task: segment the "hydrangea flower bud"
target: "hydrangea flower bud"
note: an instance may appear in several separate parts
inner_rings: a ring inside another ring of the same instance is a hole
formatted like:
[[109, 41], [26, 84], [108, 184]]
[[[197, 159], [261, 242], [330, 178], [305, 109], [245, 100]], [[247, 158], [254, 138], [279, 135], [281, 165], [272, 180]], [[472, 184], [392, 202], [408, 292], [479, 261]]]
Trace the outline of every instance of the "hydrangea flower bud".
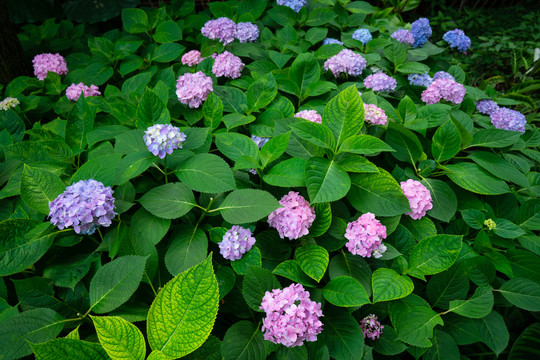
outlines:
[[317, 123], [322, 124], [322, 119], [321, 115], [314, 110], [305, 110], [298, 112], [293, 116], [297, 118], [301, 118]]
[[273, 289], [272, 292], [267, 291], [264, 295], [260, 309], [265, 310], [266, 316], [263, 320], [263, 324], [261, 329], [264, 333], [264, 338], [276, 344], [281, 344], [287, 347], [294, 347], [303, 345], [304, 341], [312, 342], [317, 340], [317, 336], [322, 330], [323, 323], [318, 319], [323, 316], [321, 308], [321, 304], [311, 300], [309, 292], [305, 290], [301, 284], [293, 284], [283, 289]]
[[487, 230], [493, 230], [497, 225], [495, 221], [490, 218], [484, 221], [484, 225], [489, 229]]
[[372, 104], [364, 104], [364, 107], [365, 121], [371, 124], [378, 125], [385, 125], [387, 122], [387, 115], [386, 115], [384, 110]]
[[427, 104], [433, 104], [438, 102], [442, 99], [453, 103], [454, 104], [459, 104], [463, 101], [466, 91], [465, 87], [461, 84], [451, 79], [443, 78], [432, 81], [434, 82], [425, 90], [422, 92], [421, 96], [422, 100]]
[[227, 51], [223, 52], [223, 53], [216, 56], [214, 64], [212, 68], [212, 72], [218, 77], [225, 76], [234, 79], [241, 77], [241, 72], [244, 67], [244, 63], [242, 62], [240, 58]]
[[0, 109], [5, 111], [11, 108], [13, 108], [19, 105], [20, 103], [18, 99], [11, 97], [6, 97], [5, 99], [0, 102]]
[[378, 339], [383, 332], [384, 326], [378, 321], [378, 317], [373, 314], [371, 314], [362, 319], [360, 326], [363, 332], [364, 338], [368, 337], [373, 340]]
[[499, 107], [496, 102], [492, 100], [488, 100], [484, 99], [485, 100], [479, 100], [476, 104], [476, 110], [481, 113], [486, 115], [490, 115], [493, 111], [497, 110]]
[[412, 23], [411, 30], [414, 40], [413, 47], [417, 48], [422, 46], [426, 43], [428, 39], [432, 34], [432, 30], [430, 26], [429, 20], [426, 18], [420, 18]]
[[60, 75], [66, 75], [68, 72], [67, 64], [64, 58], [58, 54], [44, 53], [35, 56], [33, 60], [34, 74], [39, 80], [43, 80], [47, 77], [47, 72], [54, 72]]
[[182, 65], [194, 66], [199, 64], [203, 59], [199, 50], [191, 50], [182, 56], [181, 61]]
[[404, 29], [400, 29], [391, 34], [391, 37], [401, 43], [408, 45], [413, 45], [414, 41], [414, 39], [413, 34], [409, 31]]
[[259, 31], [258, 27], [254, 24], [250, 22], [241, 22], [237, 24], [235, 37], [239, 40], [240, 43], [255, 42], [259, 36]]
[[176, 93], [180, 102], [189, 105], [190, 108], [198, 108], [204, 100], [205, 101], [209, 93], [213, 91], [213, 87], [212, 78], [208, 77], [201, 71], [194, 73], [186, 73], [178, 78], [176, 87], [177, 89]]
[[182, 144], [186, 139], [186, 135], [179, 130], [179, 128], [169, 124], [155, 124], [155, 125], [148, 127], [143, 138], [148, 149], [154, 156], [158, 156], [161, 160], [168, 154], [172, 154], [173, 150], [180, 148], [182, 148]]
[[342, 43], [340, 40], [332, 38], [326, 38], [325, 40], [324, 38], [322, 45], [335, 44], [343, 45], [343, 41]]
[[325, 61], [324, 66], [324, 70], [326, 71], [330, 70], [337, 79], [342, 73], [347, 74], [353, 76], [359, 76], [366, 67], [367, 63], [365, 59], [359, 54], [355, 54], [352, 50], [347, 49], [343, 49], [341, 52], [333, 56]]
[[455, 48], [459, 51], [464, 52], [471, 46], [471, 41], [469, 37], [465, 35], [463, 31], [459, 29], [455, 29], [445, 33], [443, 36], [443, 40], [445, 40], [450, 46], [450, 48]]
[[525, 131], [525, 125], [527, 122], [525, 116], [518, 111], [503, 107], [499, 107], [499, 108], [491, 112], [490, 116], [491, 122], [496, 128], [524, 133]]
[[397, 85], [397, 81], [393, 78], [381, 72], [367, 76], [363, 83], [366, 88], [370, 88], [374, 91], [390, 92], [395, 90]]
[[362, 42], [363, 45], [367, 44], [371, 39], [372, 41], [372, 36], [368, 29], [358, 29], [353, 33], [352, 38], [361, 42]]
[[244, 253], [248, 252], [252, 247], [256, 240], [252, 235], [250, 230], [237, 225], [235, 225], [223, 235], [222, 241], [218, 243], [219, 249], [220, 247], [220, 252], [224, 258], [233, 261], [241, 259]]
[[115, 207], [114, 202], [113, 192], [109, 186], [105, 187], [102, 183], [92, 179], [87, 180], [82, 180], [67, 187], [66, 190], [50, 203], [49, 201], [49, 217], [51, 223], [61, 229], [72, 227], [77, 234], [93, 234], [99, 226], [103, 226], [107, 227], [111, 225], [111, 221], [117, 213], [113, 212]]
[[[386, 238], [386, 227], [380, 223], [380, 221], [376, 219], [374, 214], [368, 212], [362, 215], [355, 221], [348, 223], [344, 237], [349, 240], [346, 245], [349, 251], [354, 255], [359, 255], [363, 257], [369, 257], [373, 255], [378, 255], [379, 258], [386, 249], [386, 247], [382, 244], [382, 240]], [[375, 250], [377, 253], [373, 254]]]
[[255, 142], [259, 149], [261, 149], [270, 139], [271, 138], [265, 137], [261, 137], [253, 135], [251, 135], [251, 139]]
[[409, 180], [399, 183], [405, 195], [409, 201], [410, 206], [412, 211], [405, 214], [409, 215], [412, 219], [417, 220], [425, 216], [427, 211], [433, 208], [432, 202], [432, 198], [429, 190], [422, 184], [418, 181], [411, 179], [407, 179]]
[[85, 98], [89, 96], [97, 96], [101, 95], [101, 93], [96, 85], [87, 86], [82, 83], [74, 84], [73, 82], [66, 90], [66, 95], [69, 100], [74, 101], [78, 100], [82, 92]]
[[419, 86], [428, 87], [433, 81], [433, 79], [429, 76], [427, 72], [424, 74], [409, 74], [408, 76], [409, 84]]
[[234, 41], [236, 33], [236, 25], [233, 20], [225, 17], [221, 17], [214, 20], [207, 21], [201, 30], [202, 35], [212, 40], [217, 40], [221, 42], [225, 45], [232, 43]]
[[277, 0], [277, 4], [280, 5], [286, 6], [298, 13], [301, 9], [303, 7], [307, 5], [307, 0]]
[[271, 213], [268, 217], [268, 221], [269, 225], [277, 230], [282, 239], [285, 237], [291, 240], [296, 239], [308, 234], [311, 226], [316, 216], [314, 208], [310, 207], [308, 202], [297, 192], [290, 191], [286, 196], [285, 194], [279, 202], [282, 206]]

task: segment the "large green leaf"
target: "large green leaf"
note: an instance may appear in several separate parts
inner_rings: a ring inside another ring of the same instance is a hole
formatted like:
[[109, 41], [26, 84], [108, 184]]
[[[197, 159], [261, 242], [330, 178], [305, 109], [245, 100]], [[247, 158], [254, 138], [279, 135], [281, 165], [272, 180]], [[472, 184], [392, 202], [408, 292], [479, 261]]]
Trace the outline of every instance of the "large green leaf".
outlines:
[[448, 184], [441, 180], [425, 178], [420, 181], [430, 192], [432, 199], [433, 208], [428, 211], [428, 215], [434, 218], [442, 221], [449, 222], [456, 212], [458, 203], [457, 198], [454, 192]]
[[469, 300], [452, 300], [449, 304], [449, 310], [463, 316], [473, 318], [482, 318], [488, 315], [493, 308], [494, 300], [492, 287], [485, 286], [487, 287], [478, 287]]
[[232, 224], [242, 224], [256, 221], [268, 215], [280, 206], [279, 202], [269, 193], [263, 190], [247, 189], [243, 189], [239, 190], [236, 190], [228, 194], [227, 196], [218, 208], [210, 211], [210, 212], [219, 211], [225, 220]]
[[452, 121], [448, 121], [440, 126], [435, 133], [433, 137], [431, 147], [434, 160], [440, 163], [440, 162], [448, 160], [452, 158], [459, 152], [461, 143], [461, 138], [458, 130], [455, 126]]
[[274, 289], [280, 288], [280, 284], [277, 279], [270, 270], [263, 268], [248, 265], [242, 285], [242, 293], [247, 304], [254, 310], [258, 312], [264, 312], [259, 308], [261, 307], [262, 299], [267, 291], [271, 292]]
[[76, 103], [69, 114], [67, 124], [66, 123], [65, 135], [66, 143], [77, 153], [86, 147], [87, 143], [87, 134], [93, 129], [95, 114], [86, 101], [84, 96], [80, 96]]
[[319, 80], [320, 74], [320, 67], [318, 61], [314, 57], [312, 53], [303, 53], [296, 57], [296, 58], [293, 62], [289, 71], [289, 79], [299, 86], [299, 91], [298, 96], [302, 96], [306, 92], [307, 86], [315, 81]]
[[164, 103], [154, 91], [147, 88], [144, 93], [137, 107], [136, 118], [137, 116], [136, 123], [137, 128], [146, 130], [147, 128], [156, 124], [166, 124], [170, 123], [170, 115], [168, 110]]
[[171, 220], [157, 217], [151, 214], [143, 208], [141, 208], [132, 216], [130, 227], [134, 236], [143, 239], [145, 243], [150, 243], [155, 245], [161, 241], [168, 231], [171, 224]]
[[297, 136], [317, 146], [333, 150], [335, 147], [335, 139], [333, 134], [327, 126], [320, 124], [312, 122], [306, 121], [302, 121], [288, 125], [294, 132]]
[[540, 357], [540, 323], [536, 322], [525, 329], [517, 338], [512, 346], [508, 355], [508, 360], [536, 359]]
[[109, 356], [113, 359], [123, 359], [144, 360], [146, 355], [146, 344], [143, 335], [137, 327], [124, 319], [119, 317], [91, 317], [96, 329], [97, 335], [100, 343]]
[[93, 179], [101, 182], [106, 186], [113, 186], [115, 178], [115, 171], [121, 159], [121, 154], [107, 154], [105, 155], [96, 157], [91, 159], [82, 165], [73, 175], [70, 182], [73, 183], [83, 180]]
[[207, 256], [208, 241], [204, 231], [189, 224], [184, 224], [183, 226], [178, 228], [173, 234], [164, 259], [165, 260], [165, 264], [170, 273], [174, 276], [202, 262]]
[[530, 199], [524, 203], [519, 207], [516, 222], [520, 227], [531, 230], [540, 230], [540, 199]]
[[[108, 360], [110, 359], [105, 350], [98, 344], [92, 342], [82, 341], [77, 339], [63, 338], [59, 338], [42, 343], [35, 343], [31, 344], [32, 350], [36, 356], [36, 360], [68, 360], [77, 359], [100, 360]], [[117, 356], [115, 359], [120, 359]]]
[[328, 251], [322, 247], [317, 245], [309, 244], [305, 245], [297, 248], [295, 252], [295, 259], [306, 274], [318, 282], [321, 280], [325, 273], [328, 266], [329, 258]]
[[414, 285], [411, 279], [405, 275], [402, 276], [393, 270], [388, 268], [379, 268], [373, 273], [372, 278], [373, 299], [373, 303], [394, 300], [402, 298], [410, 294], [414, 290]]
[[265, 341], [262, 332], [249, 321], [239, 321], [230, 327], [227, 331], [223, 339], [221, 350], [221, 352], [225, 360], [262, 360], [266, 359], [267, 353], [265, 346]]
[[339, 309], [331, 309], [330, 311], [326, 311], [324, 315], [324, 328], [322, 334], [319, 335], [322, 339], [328, 346], [329, 354], [336, 360], [361, 360], [364, 349], [364, 339], [361, 328], [356, 320], [347, 311]]
[[336, 144], [339, 145], [347, 138], [358, 133], [362, 127], [364, 122], [364, 109], [362, 100], [357, 89], [354, 85], [345, 89], [329, 101], [325, 108], [322, 119], [322, 124], [327, 126], [333, 133], [336, 139]]
[[44, 214], [49, 214], [49, 202], [51, 202], [60, 194], [65, 190], [65, 185], [59, 177], [51, 172], [37, 168], [34, 168], [24, 164], [21, 180], [21, 187], [20, 191], [21, 197], [26, 204], [38, 212]]
[[323, 295], [326, 300], [334, 305], [344, 307], [356, 307], [371, 303], [366, 292], [362, 285], [356, 280], [349, 276], [341, 276], [333, 279], [329, 282], [326, 285], [323, 289]]
[[362, 286], [365, 289], [368, 296], [371, 296], [371, 284], [372, 272], [370, 267], [366, 261], [361, 257], [350, 254], [337, 254], [331, 259], [329, 267], [329, 276], [331, 280], [342, 276], [349, 276], [357, 280]]
[[400, 125], [393, 122], [389, 122], [385, 138], [385, 143], [395, 150], [392, 154], [398, 160], [415, 164], [420, 158], [423, 152], [422, 146], [416, 135], [411, 131]]
[[140, 152], [131, 153], [125, 156], [118, 164], [116, 171], [114, 183], [118, 185], [122, 185], [131, 179], [141, 174], [149, 168], [154, 162], [156, 157], [147, 151], [138, 151]]
[[215, 140], [216, 145], [220, 152], [231, 160], [235, 161], [242, 156], [248, 156], [257, 160], [259, 156], [259, 151], [254, 141], [248, 137], [242, 134], [236, 133], [221, 133], [216, 135]]
[[345, 140], [341, 145], [338, 152], [346, 152], [356, 154], [369, 154], [381, 152], [386, 151], [395, 151], [392, 147], [376, 137], [368, 135], [353, 135]]
[[530, 311], [540, 311], [540, 284], [526, 278], [513, 278], [503, 284], [498, 291], [512, 304], [520, 308]]
[[307, 161], [300, 158], [292, 158], [280, 162], [273, 166], [263, 177], [264, 182], [274, 186], [287, 187], [301, 187], [305, 186], [305, 172]]
[[268, 164], [276, 160], [284, 153], [287, 148], [289, 142], [290, 134], [291, 133], [287, 132], [273, 137], [261, 148], [260, 153], [261, 164], [263, 168]]
[[305, 286], [312, 287], [313, 285], [313, 280], [302, 271], [300, 266], [296, 260], [285, 260], [278, 265], [273, 271], [273, 274], [279, 275], [284, 277], [288, 279], [301, 284]]
[[530, 186], [529, 182], [526, 176], [522, 173], [510, 163], [494, 153], [481, 151], [477, 151], [470, 154], [469, 156], [473, 161], [493, 175], [501, 179], [513, 182], [514, 183], [526, 188]]
[[474, 135], [472, 143], [467, 147], [480, 147], [497, 148], [509, 146], [514, 144], [521, 135], [519, 132], [509, 131], [501, 129], [485, 129], [477, 131]]
[[409, 268], [406, 272], [412, 276], [423, 279], [425, 275], [433, 275], [448, 269], [457, 259], [462, 246], [462, 236], [442, 234], [428, 237], [419, 242], [413, 249], [409, 259]]
[[268, 73], [267, 75], [259, 79], [251, 84], [247, 90], [246, 95], [248, 108], [252, 111], [256, 111], [261, 108], [267, 105], [276, 97], [277, 93], [277, 84], [275, 79], [272, 73]]
[[131, 34], [144, 32], [149, 30], [148, 18], [145, 12], [140, 9], [131, 8], [127, 9], [123, 9], [121, 15], [124, 29]]
[[179, 183], [170, 183], [155, 188], [146, 193], [139, 201], [146, 210], [155, 216], [166, 219], [176, 219], [188, 213], [196, 204], [194, 196], [191, 190], [183, 184]]
[[508, 186], [505, 182], [494, 177], [477, 165], [472, 163], [462, 162], [458, 164], [446, 165], [446, 174], [455, 184], [469, 191], [480, 194], [487, 195], [497, 195], [511, 192]]
[[464, 266], [459, 263], [457, 263], [447, 270], [431, 277], [427, 285], [426, 290], [427, 298], [435, 308], [436, 307], [447, 309], [450, 301], [462, 298], [466, 298], [469, 290], [469, 279], [465, 271]]
[[307, 162], [306, 171], [306, 184], [311, 204], [336, 201], [344, 197], [350, 189], [351, 183], [349, 175], [338, 165], [333, 161], [324, 158], [314, 157]]
[[450, 335], [443, 331], [438, 329], [435, 329], [433, 338], [432, 342], [433, 344], [423, 356], [422, 359], [429, 360], [460, 360], [460, 353], [457, 345], [454, 339]]
[[223, 104], [220, 98], [212, 92], [208, 96], [203, 105], [202, 109], [204, 117], [204, 122], [205, 126], [210, 128], [212, 131], [218, 128], [222, 120], [223, 114]]
[[176, 175], [180, 181], [187, 185], [192, 189], [200, 192], [219, 193], [233, 190], [236, 186], [232, 171], [227, 163], [217, 155], [205, 153], [201, 153], [194, 156], [181, 163], [175, 172]]

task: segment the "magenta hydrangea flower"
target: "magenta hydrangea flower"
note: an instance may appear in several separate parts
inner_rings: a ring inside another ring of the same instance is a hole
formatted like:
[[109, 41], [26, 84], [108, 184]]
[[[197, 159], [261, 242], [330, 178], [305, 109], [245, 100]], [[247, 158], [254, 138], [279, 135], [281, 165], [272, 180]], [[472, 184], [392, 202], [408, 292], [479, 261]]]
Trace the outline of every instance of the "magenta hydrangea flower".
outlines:
[[213, 91], [213, 87], [212, 78], [208, 77], [201, 71], [194, 73], [186, 73], [178, 78], [176, 87], [177, 89], [176, 93], [180, 102], [189, 105], [190, 108], [198, 108], [204, 100], [205, 101], [209, 93]]
[[309, 229], [314, 221], [316, 216], [314, 208], [310, 207], [308, 202], [297, 192], [290, 191], [288, 194], [283, 196], [279, 202], [282, 206], [271, 213], [268, 217], [268, 221], [269, 225], [277, 230], [281, 238], [287, 237], [289, 240], [297, 239], [309, 233]]
[[264, 333], [264, 338], [276, 344], [281, 344], [287, 347], [294, 347], [303, 345], [304, 341], [312, 342], [316, 340], [318, 334], [321, 333], [323, 325], [319, 318], [323, 316], [321, 308], [321, 304], [311, 300], [309, 292], [305, 290], [301, 284], [293, 284], [283, 289], [273, 289], [272, 292], [267, 291], [264, 295], [260, 309], [265, 310], [266, 316], [263, 320], [263, 324], [261, 329]]
[[445, 40], [450, 46], [450, 48], [455, 48], [459, 51], [464, 52], [471, 46], [471, 41], [469, 37], [465, 35], [463, 31], [459, 29], [455, 29], [445, 33], [443, 36], [443, 40]]
[[527, 122], [525, 116], [518, 111], [503, 107], [499, 107], [499, 108], [491, 112], [490, 116], [491, 122], [496, 128], [524, 133], [525, 131], [525, 125]]
[[236, 29], [235, 37], [239, 40], [240, 43], [252, 42], [256, 41], [259, 36], [259, 31], [258, 27], [254, 24], [250, 22], [241, 22], [237, 24]]
[[380, 223], [380, 221], [376, 219], [374, 214], [368, 212], [362, 215], [355, 221], [348, 223], [344, 237], [349, 240], [346, 245], [349, 251], [354, 255], [359, 255], [363, 257], [368, 257], [372, 256], [378, 258], [386, 251], [386, 246], [382, 245], [382, 240], [386, 238], [386, 227]]
[[216, 56], [214, 64], [212, 68], [212, 72], [218, 77], [225, 76], [234, 79], [241, 77], [241, 72], [244, 67], [244, 63], [242, 62], [240, 58], [227, 51], [223, 52], [223, 53]]
[[367, 122], [371, 124], [378, 125], [385, 125], [387, 122], [387, 115], [386, 115], [384, 110], [372, 104], [364, 104], [365, 120]]
[[85, 98], [89, 96], [97, 96], [102, 95], [98, 87], [94, 85], [87, 86], [82, 83], [76, 84], [72, 83], [66, 90], [66, 95], [69, 100], [74, 101], [78, 100], [82, 92]]
[[321, 124], [322, 123], [322, 119], [321, 115], [314, 110], [305, 110], [297, 112], [294, 116], [294, 117], [298, 118], [302, 118], [310, 121], [313, 122]]
[[270, 139], [271, 138], [265, 137], [261, 137], [253, 135], [251, 135], [251, 139], [255, 142], [259, 149], [261, 149]]
[[378, 321], [378, 317], [373, 314], [371, 314], [362, 319], [360, 326], [363, 332], [364, 338], [368, 337], [373, 340], [378, 339], [383, 332], [384, 326]]
[[433, 208], [432, 202], [432, 198], [429, 190], [422, 184], [418, 181], [412, 179], [408, 179], [408, 180], [400, 183], [401, 188], [408, 199], [412, 211], [405, 214], [409, 215], [412, 219], [417, 220], [425, 216], [427, 211]]
[[481, 113], [486, 115], [490, 115], [493, 111], [497, 110], [499, 107], [495, 101], [491, 100], [483, 99], [485, 100], [480, 100], [476, 103], [476, 107], [477, 111]]
[[191, 50], [182, 56], [181, 61], [183, 65], [194, 66], [199, 64], [203, 59], [199, 50]]
[[232, 43], [234, 41], [236, 33], [236, 24], [230, 19], [225, 17], [221, 17], [214, 20], [207, 21], [201, 30], [202, 35], [212, 40], [217, 40], [221, 42], [225, 45]]
[[48, 71], [56, 73], [60, 75], [66, 75], [68, 72], [67, 64], [64, 58], [60, 54], [43, 53], [35, 56], [33, 60], [34, 74], [39, 80], [45, 80]]
[[65, 191], [51, 202], [49, 202], [49, 207], [50, 211], [48, 216], [51, 223], [61, 229], [72, 227], [76, 233], [92, 235], [99, 226], [108, 227], [116, 214], [114, 211], [115, 206], [114, 201], [113, 192], [109, 186], [105, 187], [102, 183], [92, 179], [79, 181], [67, 187]]
[[219, 249], [220, 247], [220, 252], [224, 258], [233, 261], [241, 259], [244, 253], [248, 252], [252, 247], [256, 240], [252, 235], [250, 230], [237, 225], [233, 225], [223, 236], [222, 241], [218, 243]]
[[401, 43], [408, 45], [413, 45], [414, 41], [414, 39], [413, 34], [409, 31], [404, 29], [400, 29], [391, 34], [391, 37]]
[[454, 104], [459, 104], [463, 101], [466, 91], [465, 87], [461, 84], [451, 79], [445, 78], [439, 78], [441, 79], [434, 80], [428, 88], [422, 92], [421, 96], [422, 100], [427, 104], [433, 104], [438, 102], [442, 99], [453, 103]]
[[18, 99], [11, 97], [6, 97], [4, 100], [0, 101], [0, 110], [6, 111], [7, 110], [11, 108], [13, 108], [19, 105], [20, 103]]
[[393, 78], [381, 72], [367, 76], [363, 83], [366, 88], [370, 88], [374, 91], [390, 92], [395, 90], [397, 85], [397, 81]]
[[144, 141], [149, 151], [155, 156], [158, 156], [161, 160], [168, 154], [172, 154], [173, 150], [180, 148], [182, 148], [182, 144], [186, 139], [186, 135], [179, 130], [179, 128], [169, 124], [155, 124], [155, 125], [148, 127], [143, 138]]
[[330, 70], [336, 78], [343, 74], [347, 74], [353, 76], [359, 76], [366, 67], [367, 63], [365, 59], [359, 54], [355, 54], [352, 50], [348, 49], [342, 49], [338, 54], [333, 56], [325, 61], [324, 66], [324, 70], [326, 71]]

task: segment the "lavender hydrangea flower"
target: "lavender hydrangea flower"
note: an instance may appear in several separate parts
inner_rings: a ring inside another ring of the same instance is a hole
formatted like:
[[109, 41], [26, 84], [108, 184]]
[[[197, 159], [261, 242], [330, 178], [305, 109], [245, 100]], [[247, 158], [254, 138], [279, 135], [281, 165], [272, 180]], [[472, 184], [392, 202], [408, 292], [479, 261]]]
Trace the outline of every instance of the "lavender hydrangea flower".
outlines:
[[491, 113], [499, 108], [499, 107], [496, 102], [492, 100], [488, 100], [484, 99], [485, 100], [480, 100], [476, 103], [476, 107], [477, 111], [483, 114], [487, 115], [491, 115]]
[[316, 216], [314, 208], [310, 207], [309, 203], [297, 192], [290, 191], [288, 194], [283, 196], [279, 202], [282, 206], [271, 213], [268, 217], [268, 221], [269, 225], [277, 230], [282, 239], [286, 237], [291, 240], [297, 239], [309, 233], [309, 229], [314, 221]]
[[321, 115], [314, 110], [305, 110], [298, 112], [293, 116], [297, 118], [302, 118], [310, 121], [313, 122], [321, 124], [322, 123], [322, 119]]
[[391, 34], [391, 37], [401, 43], [408, 45], [413, 45], [414, 41], [414, 37], [412, 33], [409, 31], [404, 29], [400, 29]]
[[367, 76], [363, 83], [366, 88], [370, 88], [374, 91], [390, 92], [395, 90], [397, 85], [397, 81], [393, 78], [383, 73], [378, 73]]
[[241, 22], [236, 25], [236, 32], [235, 36], [239, 41], [241, 43], [252, 42], [256, 41], [259, 36], [259, 31], [258, 27], [254, 24], [250, 22]]
[[364, 45], [370, 41], [371, 39], [372, 41], [372, 36], [368, 29], [358, 29], [353, 33], [352, 38], [359, 41]]
[[359, 76], [366, 67], [367, 63], [365, 59], [360, 55], [355, 53], [351, 50], [347, 49], [343, 49], [340, 53], [328, 59], [324, 64], [324, 70], [326, 71], [330, 70], [336, 78], [343, 74], [347, 74], [353, 76]]
[[39, 80], [45, 80], [48, 71], [56, 73], [60, 75], [66, 75], [68, 72], [67, 64], [64, 58], [58, 54], [44, 53], [35, 56], [33, 60], [34, 74]]
[[213, 87], [212, 78], [208, 77], [201, 71], [194, 73], [186, 73], [178, 78], [176, 87], [177, 89], [176, 93], [180, 102], [189, 105], [190, 108], [198, 108], [204, 100], [205, 101], [209, 93], [213, 91]]
[[220, 247], [220, 252], [224, 258], [233, 261], [241, 259], [244, 253], [248, 252], [252, 247], [256, 240], [252, 235], [250, 230], [237, 225], [235, 225], [223, 235], [222, 241], [218, 243], [219, 249]]
[[429, 190], [422, 184], [418, 181], [411, 179], [409, 179], [400, 183], [400, 185], [405, 195], [408, 199], [412, 211], [405, 214], [409, 215], [412, 219], [417, 220], [425, 216], [427, 211], [433, 208], [432, 202], [432, 198]]
[[443, 71], [439, 71], [435, 73], [433, 77], [433, 80], [444, 79], [450, 79], [454, 81], [455, 81], [455, 79], [450, 73]]
[[261, 149], [270, 139], [271, 138], [265, 137], [261, 137], [253, 135], [251, 135], [251, 139], [255, 142], [259, 149]]
[[429, 76], [427, 72], [423, 73], [425, 74], [409, 74], [408, 76], [409, 84], [419, 86], [427, 87], [432, 84], [433, 79]]
[[168, 154], [172, 154], [173, 150], [180, 148], [182, 148], [182, 144], [186, 139], [186, 135], [179, 130], [179, 128], [169, 124], [155, 124], [155, 125], [148, 127], [143, 138], [144, 141], [149, 151], [155, 156], [158, 156], [161, 160]]
[[459, 29], [455, 29], [445, 33], [443, 36], [443, 40], [445, 40], [450, 46], [450, 48], [455, 48], [459, 51], [464, 52], [471, 46], [471, 41], [469, 37], [465, 35], [463, 31]]
[[382, 244], [382, 240], [386, 238], [386, 227], [380, 223], [380, 221], [376, 219], [374, 214], [368, 212], [362, 215], [355, 221], [348, 223], [344, 237], [348, 239], [346, 246], [353, 255], [359, 255], [363, 257], [371, 257], [369, 256], [380, 257], [386, 251], [386, 247]]
[[107, 227], [111, 225], [111, 221], [117, 213], [113, 212], [115, 207], [114, 202], [113, 192], [109, 186], [105, 187], [102, 183], [92, 179], [87, 180], [82, 180], [67, 187], [65, 191], [61, 194], [49, 204], [50, 211], [48, 216], [51, 223], [61, 229], [72, 227], [77, 234], [93, 234], [99, 226], [103, 226]]
[[432, 30], [430, 26], [428, 18], [420, 18], [412, 23], [411, 30], [414, 40], [413, 47], [417, 48], [422, 46], [426, 43], [428, 39], [432, 34]]
[[383, 332], [384, 326], [378, 321], [378, 317], [373, 314], [370, 314], [361, 321], [360, 326], [363, 332], [364, 338], [368, 337], [373, 340], [378, 339]]
[[364, 104], [365, 121], [368, 123], [376, 125], [385, 125], [387, 122], [387, 115], [386, 115], [384, 110], [372, 104]]
[[244, 67], [244, 64], [241, 59], [228, 51], [224, 51], [223, 53], [216, 56], [215, 61], [212, 68], [212, 72], [218, 77], [224, 76], [234, 79], [241, 77], [241, 72]]
[[459, 104], [463, 101], [466, 91], [463, 85], [458, 83], [454, 80], [445, 78], [441, 78], [433, 81], [431, 85], [425, 90], [421, 93], [421, 99], [427, 104], [433, 104], [438, 102], [442, 99], [453, 103], [454, 104]]
[[261, 329], [264, 333], [264, 338], [276, 344], [282, 344], [287, 347], [294, 347], [303, 345], [304, 341], [312, 342], [316, 340], [317, 336], [322, 330], [323, 323], [318, 319], [323, 316], [321, 308], [321, 304], [311, 300], [309, 292], [306, 291], [301, 284], [293, 284], [283, 289], [273, 289], [272, 292], [267, 291], [264, 295], [260, 309], [265, 310], [266, 316], [263, 320], [263, 324]]
[[97, 96], [102, 95], [98, 87], [94, 85], [86, 86], [82, 82], [77, 84], [72, 83], [66, 90], [66, 95], [69, 100], [74, 101], [78, 100], [82, 92], [85, 98], [89, 96]]
[[325, 40], [324, 38], [322, 45], [335, 44], [343, 45], [343, 41], [342, 43], [340, 40], [332, 38], [326, 38]]
[[199, 50], [191, 50], [182, 56], [181, 61], [182, 65], [194, 66], [199, 64], [203, 59]]
[[499, 108], [491, 112], [490, 116], [491, 122], [496, 128], [524, 133], [525, 131], [525, 125], [527, 122], [525, 116], [518, 111], [503, 107], [499, 107]]
[[0, 102], [0, 110], [4, 110], [5, 111], [11, 108], [13, 108], [19, 105], [20, 103], [18, 99], [11, 97], [6, 97], [5, 99]]
[[301, 9], [303, 7], [307, 5], [307, 0], [277, 0], [277, 4], [279, 5], [286, 6], [298, 13]]
[[234, 41], [236, 32], [236, 24], [230, 19], [225, 17], [221, 17], [214, 20], [207, 21], [201, 30], [202, 35], [212, 40], [217, 40], [221, 42], [225, 45], [232, 43]]

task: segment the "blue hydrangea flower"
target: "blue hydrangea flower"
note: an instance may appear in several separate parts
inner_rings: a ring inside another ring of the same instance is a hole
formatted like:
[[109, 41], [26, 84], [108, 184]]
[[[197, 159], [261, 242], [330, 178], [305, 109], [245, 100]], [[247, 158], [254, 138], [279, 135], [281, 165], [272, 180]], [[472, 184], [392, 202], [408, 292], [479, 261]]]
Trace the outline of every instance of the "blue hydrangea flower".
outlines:
[[250, 230], [237, 225], [235, 225], [224, 234], [221, 242], [217, 243], [220, 249], [220, 252], [224, 258], [232, 261], [241, 259], [244, 253], [248, 252], [252, 247], [256, 240], [252, 235]]
[[186, 135], [180, 131], [178, 127], [173, 126], [169, 124], [156, 124], [147, 129], [143, 138], [148, 149], [154, 155], [162, 159], [168, 154], [171, 154], [175, 149], [182, 148], [182, 142], [186, 140]]
[[476, 103], [476, 107], [477, 111], [483, 114], [487, 115], [491, 115], [491, 113], [499, 108], [499, 107], [495, 101], [491, 100], [483, 99], [484, 100], [480, 100]]
[[286, 6], [290, 8], [296, 12], [300, 12], [301, 8], [307, 5], [307, 0], [277, 0], [277, 4], [280, 5]]
[[336, 44], [343, 45], [343, 42], [340, 41], [336, 39], [332, 38], [327, 38], [323, 40], [323, 45], [332, 44]]
[[497, 128], [511, 131], [515, 131], [523, 133], [525, 132], [525, 125], [527, 122], [525, 116], [518, 111], [502, 107], [500, 107], [495, 110], [491, 112], [490, 117], [491, 123]]
[[443, 79], [450, 79], [454, 81], [456, 81], [454, 77], [450, 74], [447, 72], [443, 71], [439, 71], [435, 73], [433, 77], [433, 80]]
[[352, 38], [359, 41], [364, 45], [369, 42], [372, 38], [372, 36], [368, 29], [358, 29], [353, 33]]
[[451, 48], [455, 48], [459, 51], [464, 52], [471, 46], [471, 41], [469, 37], [465, 35], [463, 31], [459, 29], [455, 29], [445, 33], [443, 36], [443, 40], [444, 40], [449, 44]]
[[270, 138], [266, 137], [261, 137], [253, 135], [251, 135], [251, 139], [255, 142], [259, 149], [260, 149], [268, 142]]
[[422, 46], [426, 43], [428, 39], [432, 34], [432, 30], [430, 26], [428, 18], [421, 18], [412, 23], [411, 30], [412, 35], [413, 33], [414, 40], [413, 47], [417, 48]]
[[412, 85], [427, 87], [432, 83], [433, 79], [429, 76], [427, 72], [424, 73], [426, 74], [409, 74], [408, 77], [409, 83]]

